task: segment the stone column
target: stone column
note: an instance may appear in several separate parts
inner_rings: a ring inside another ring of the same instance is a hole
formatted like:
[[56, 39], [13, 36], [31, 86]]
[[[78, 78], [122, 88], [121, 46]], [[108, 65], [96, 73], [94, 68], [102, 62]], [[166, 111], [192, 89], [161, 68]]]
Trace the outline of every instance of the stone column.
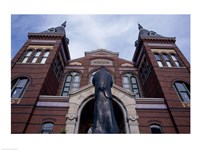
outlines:
[[78, 116], [77, 114], [67, 114], [66, 117], [67, 118], [66, 125], [66, 132], [67, 134], [70, 133], [68, 134], [72, 133], [71, 134], [75, 133], [75, 128]]
[[138, 116], [136, 115], [129, 115], [128, 118], [128, 122], [130, 130], [130, 133], [136, 134], [139, 133], [139, 129], [138, 125], [139, 125], [137, 120], [138, 118]]

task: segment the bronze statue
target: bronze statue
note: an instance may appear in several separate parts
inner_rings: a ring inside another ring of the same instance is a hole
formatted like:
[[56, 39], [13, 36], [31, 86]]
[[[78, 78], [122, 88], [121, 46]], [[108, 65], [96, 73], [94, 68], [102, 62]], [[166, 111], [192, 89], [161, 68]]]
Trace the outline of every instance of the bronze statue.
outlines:
[[104, 66], [101, 66], [99, 70], [99, 71], [96, 72], [93, 78], [92, 82], [95, 87], [95, 95], [94, 114], [94, 124], [92, 129], [92, 133], [118, 133], [119, 131], [116, 120], [115, 119], [112, 103], [113, 99], [111, 91], [112, 83], [113, 85], [112, 76], [106, 71]]

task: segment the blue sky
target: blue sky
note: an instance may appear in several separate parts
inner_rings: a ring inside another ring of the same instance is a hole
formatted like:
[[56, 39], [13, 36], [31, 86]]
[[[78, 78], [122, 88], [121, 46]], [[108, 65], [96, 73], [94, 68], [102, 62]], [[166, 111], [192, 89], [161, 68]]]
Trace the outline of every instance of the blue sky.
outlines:
[[161, 35], [168, 37], [176, 37], [176, 43], [179, 48], [184, 54], [188, 61], [190, 61], [190, 15], [136, 15], [130, 14], [132, 15], [11, 15], [11, 40], [12, 44], [11, 47], [12, 51], [11, 52], [12, 58], [25, 42], [27, 39], [28, 32], [41, 32], [46, 30], [52, 27], [56, 27], [62, 24], [66, 19], [67, 21], [66, 34], [70, 41], [69, 43], [69, 47], [71, 58], [72, 59], [83, 57], [85, 51], [89, 51], [99, 49], [101, 48], [116, 52], [119, 52], [119, 57], [126, 59], [131, 61], [135, 50], [134, 44], [138, 37], [138, 23], [140, 23], [145, 29], [154, 31]]

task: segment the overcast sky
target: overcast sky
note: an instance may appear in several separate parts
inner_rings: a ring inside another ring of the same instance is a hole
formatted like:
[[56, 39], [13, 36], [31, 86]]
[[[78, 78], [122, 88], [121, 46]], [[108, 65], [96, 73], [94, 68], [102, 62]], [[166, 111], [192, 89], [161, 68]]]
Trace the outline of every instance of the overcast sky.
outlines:
[[12, 51], [11, 53], [12, 57], [18, 52], [22, 45], [26, 42], [27, 38], [28, 32], [41, 32], [46, 30], [52, 27], [56, 27], [60, 25], [67, 20], [66, 33], [69, 40], [69, 47], [71, 58], [72, 59], [83, 57], [85, 51], [89, 51], [99, 49], [101, 48], [116, 52], [119, 52], [119, 57], [131, 61], [135, 50], [134, 44], [138, 37], [138, 23], [140, 23], [145, 29], [154, 31], [163, 36], [170, 37], [176, 37], [176, 43], [179, 48], [184, 54], [188, 61], [190, 61], [190, 15], [11, 15], [11, 33]]

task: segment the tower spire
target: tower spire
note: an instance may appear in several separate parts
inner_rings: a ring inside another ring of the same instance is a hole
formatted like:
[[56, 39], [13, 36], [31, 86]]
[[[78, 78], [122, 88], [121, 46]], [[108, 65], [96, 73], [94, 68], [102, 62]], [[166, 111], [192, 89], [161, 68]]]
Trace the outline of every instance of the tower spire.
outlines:
[[139, 30], [143, 29], [143, 28], [138, 22], [138, 28]]
[[67, 21], [65, 21], [65, 22], [60, 25], [63, 26], [65, 29]]

